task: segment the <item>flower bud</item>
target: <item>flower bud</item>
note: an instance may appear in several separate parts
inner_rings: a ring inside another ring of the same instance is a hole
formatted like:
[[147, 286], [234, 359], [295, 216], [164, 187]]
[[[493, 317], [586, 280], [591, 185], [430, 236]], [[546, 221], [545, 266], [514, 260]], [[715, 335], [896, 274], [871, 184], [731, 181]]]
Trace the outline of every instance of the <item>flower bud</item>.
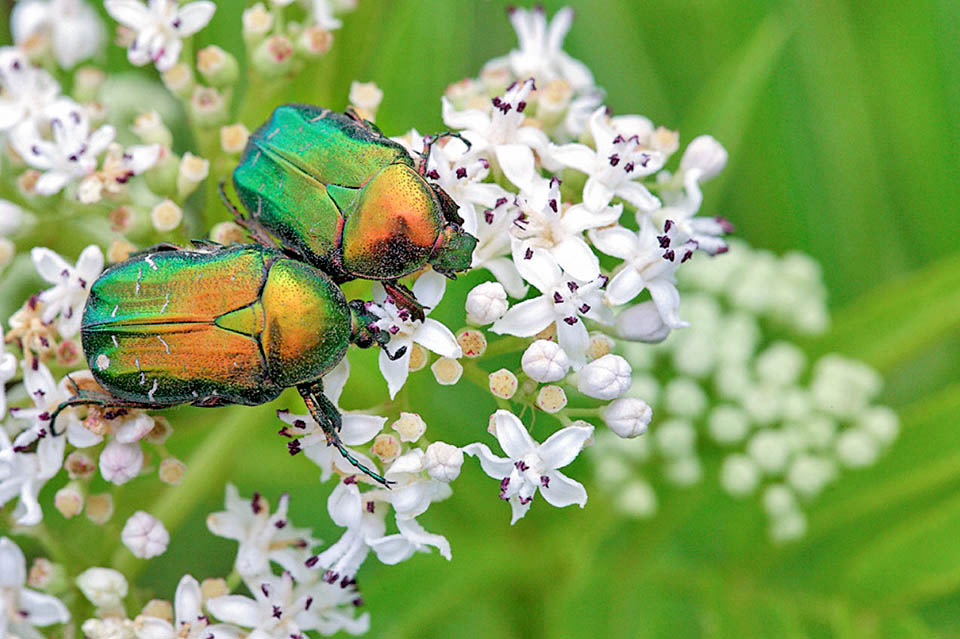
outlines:
[[879, 454], [878, 445], [868, 433], [860, 429], [853, 428], [845, 430], [836, 440], [836, 453], [839, 460], [843, 465], [852, 468], [861, 468], [874, 464]]
[[118, 485], [123, 484], [137, 476], [142, 468], [144, 461], [144, 455], [138, 443], [123, 444], [113, 440], [108, 443], [100, 455], [99, 466], [101, 474], [105, 480]]
[[101, 494], [87, 496], [85, 513], [88, 519], [96, 524], [105, 524], [112, 516], [114, 508], [113, 499], [111, 493], [105, 493]]
[[32, 563], [27, 578], [27, 585], [32, 588], [44, 591], [49, 593], [66, 591], [70, 587], [69, 578], [64, 565], [52, 562], [48, 559], [44, 557], [38, 557]]
[[200, 584], [200, 588], [202, 599], [205, 602], [212, 598], [227, 595], [231, 592], [226, 582], [223, 578], [206, 578]]
[[264, 7], [263, 3], [259, 2], [258, 3], [242, 12], [242, 31], [243, 37], [248, 47], [251, 47], [262, 42], [273, 26], [273, 15]]
[[180, 157], [164, 146], [155, 165], [143, 174], [146, 183], [149, 189], [155, 194], [166, 197], [171, 197], [175, 195], [177, 178], [179, 171]]
[[573, 94], [572, 86], [565, 80], [561, 78], [556, 78], [548, 83], [540, 93], [536, 108], [536, 118], [546, 126], [551, 127], [560, 123], [564, 116]]
[[648, 404], [639, 398], [628, 397], [615, 400], [602, 410], [602, 418], [609, 428], [619, 436], [623, 438], [633, 438], [645, 433], [652, 417], [652, 411]]
[[539, 382], [553, 382], [562, 379], [566, 374], [570, 366], [569, 358], [560, 346], [554, 342], [540, 339], [534, 342], [527, 348], [521, 359], [522, 370], [531, 378]]
[[546, 385], [541, 388], [538, 394], [535, 402], [538, 407], [548, 413], [555, 413], [563, 409], [567, 404], [567, 399], [564, 391], [560, 386], [554, 385]]
[[442, 442], [435, 442], [428, 446], [424, 458], [424, 466], [431, 478], [448, 483], [454, 480], [459, 476], [464, 457], [462, 450], [455, 446]]
[[401, 449], [400, 441], [394, 435], [387, 433], [381, 433], [376, 436], [371, 447], [371, 453], [377, 457], [383, 462], [388, 463], [394, 460], [400, 455]]
[[158, 474], [160, 480], [164, 483], [170, 485], [180, 485], [186, 470], [185, 464], [181, 461], [172, 457], [170, 457], [163, 460], [159, 465]]
[[409, 371], [413, 372], [421, 370], [425, 367], [429, 360], [428, 352], [425, 348], [415, 342], [410, 348], [410, 355], [408, 363], [408, 367]]
[[170, 92], [183, 99], [187, 99], [193, 94], [195, 86], [195, 81], [191, 66], [182, 62], [178, 62], [172, 67], [162, 73], [162, 79], [164, 84]]
[[586, 355], [587, 361], [592, 361], [600, 358], [610, 353], [614, 345], [613, 339], [601, 333], [590, 334]]
[[580, 392], [588, 396], [603, 400], [611, 400], [620, 397], [630, 389], [632, 369], [624, 358], [613, 354], [608, 354], [588, 364], [579, 371], [577, 385]]
[[106, 255], [108, 262], [114, 264], [128, 259], [137, 249], [132, 243], [122, 238], [117, 238], [109, 245]]
[[502, 317], [508, 307], [506, 291], [499, 282], [485, 282], [473, 288], [468, 294], [465, 305], [468, 323], [479, 326], [491, 324]]
[[90, 66], [84, 66], [77, 69], [74, 75], [73, 89], [72, 93], [74, 99], [81, 104], [95, 100], [101, 87], [104, 83], [106, 79], [106, 73], [102, 70], [98, 68]]
[[96, 469], [96, 465], [88, 454], [79, 450], [75, 450], [68, 455], [65, 461], [64, 465], [68, 471], [68, 475], [71, 480], [76, 479], [86, 479], [92, 476]]
[[764, 507], [768, 514], [775, 517], [787, 514], [797, 509], [797, 503], [794, 493], [786, 486], [782, 484], [771, 484], [764, 492], [763, 499]]
[[6, 236], [14, 234], [20, 228], [25, 217], [22, 208], [15, 204], [4, 200], [0, 200], [0, 236]]
[[518, 387], [518, 381], [515, 375], [507, 369], [503, 368], [488, 375], [488, 380], [490, 392], [497, 397], [508, 400], [512, 398], [516, 392]]
[[616, 321], [616, 329], [619, 336], [627, 340], [654, 343], [663, 341], [669, 334], [671, 329], [663, 321], [653, 301], [646, 301], [626, 309], [619, 314]]
[[137, 558], [146, 559], [158, 556], [166, 551], [170, 540], [169, 534], [161, 522], [148, 513], [141, 511], [137, 511], [128, 519], [123, 528], [121, 535], [122, 542]]
[[727, 151], [711, 136], [703, 135], [692, 140], [685, 150], [680, 163], [680, 171], [686, 172], [694, 170], [700, 171], [699, 181], [706, 181], [714, 177], [725, 167], [728, 157]]
[[154, 206], [151, 212], [151, 221], [154, 228], [160, 232], [168, 232], [177, 228], [181, 223], [183, 216], [182, 209], [173, 201], [168, 199]]
[[255, 69], [260, 73], [267, 76], [275, 76], [287, 74], [292, 70], [295, 59], [293, 46], [289, 39], [282, 35], [272, 35], [259, 44], [253, 52], [252, 63]]
[[113, 569], [98, 567], [93, 567], [80, 574], [76, 579], [77, 586], [88, 600], [100, 609], [107, 610], [122, 610], [122, 601], [128, 592], [128, 584], [123, 574]]
[[416, 413], [401, 412], [401, 417], [390, 426], [399, 434], [401, 441], [408, 442], [415, 442], [423, 435], [426, 429], [426, 425], [423, 419]]
[[705, 393], [694, 380], [686, 377], [676, 377], [669, 382], [664, 390], [664, 404], [668, 411], [675, 415], [692, 418], [698, 417], [707, 407], [708, 399]]
[[372, 121], [374, 120], [377, 110], [383, 98], [383, 91], [373, 82], [364, 83], [353, 81], [350, 88], [348, 100], [350, 105], [354, 107], [366, 119]]
[[313, 24], [308, 26], [297, 36], [296, 43], [297, 51], [306, 57], [314, 58], [319, 57], [327, 53], [332, 46], [334, 38], [333, 33], [318, 25]]
[[64, 518], [69, 519], [77, 515], [83, 510], [84, 502], [84, 494], [79, 485], [75, 482], [71, 482], [57, 491], [54, 497], [54, 507], [62, 514]]
[[197, 69], [209, 85], [219, 88], [234, 84], [238, 74], [238, 65], [236, 60], [232, 55], [216, 45], [211, 45], [197, 51]]
[[190, 116], [198, 126], [206, 128], [217, 127], [225, 123], [228, 117], [228, 106], [222, 94], [216, 88], [197, 86], [192, 93], [189, 105]]
[[750, 427], [749, 419], [743, 410], [731, 405], [721, 404], [712, 409], [707, 419], [708, 431], [716, 443], [725, 444], [731, 444], [741, 441], [746, 435]]
[[732, 454], [725, 459], [722, 466], [720, 476], [721, 485], [731, 495], [735, 497], [741, 497], [749, 495], [756, 489], [760, 479], [760, 472], [756, 465], [749, 456], [741, 454]]
[[658, 506], [656, 495], [650, 484], [645, 481], [637, 479], [629, 482], [620, 489], [616, 499], [616, 505], [619, 510], [627, 515], [638, 518], [648, 518], [655, 514]]
[[169, 623], [173, 623], [174, 617], [172, 604], [168, 601], [160, 599], [152, 599], [146, 604], [141, 612], [142, 616], [152, 617], [165, 620]]
[[179, 167], [177, 181], [177, 190], [179, 198], [184, 199], [194, 192], [199, 184], [208, 177], [209, 173], [210, 164], [208, 160], [194, 155], [190, 152], [186, 152], [181, 161]]
[[173, 142], [173, 138], [172, 134], [165, 124], [157, 111], [154, 110], [140, 113], [134, 120], [131, 130], [144, 144], [159, 144], [165, 147], [171, 147]]
[[151, 416], [153, 423], [153, 428], [144, 436], [144, 441], [151, 444], [158, 445], [163, 445], [173, 432], [172, 426], [167, 418], [160, 415]]
[[241, 123], [220, 127], [220, 140], [222, 150], [227, 153], [239, 153], [243, 151], [249, 138], [249, 130]]
[[463, 367], [456, 358], [441, 357], [432, 364], [431, 369], [437, 382], [442, 385], [453, 385], [458, 382], [463, 372]]
[[82, 359], [82, 349], [79, 343], [72, 339], [65, 339], [57, 346], [56, 355], [56, 361], [58, 365], [68, 368], [75, 366]]
[[241, 244], [247, 242], [247, 235], [245, 230], [236, 223], [227, 221], [219, 223], [213, 226], [210, 232], [210, 239], [215, 242], [225, 245], [229, 245], [235, 243]]
[[15, 245], [12, 241], [5, 237], [0, 236], [0, 269], [2, 269], [12, 261], [16, 251]]
[[485, 351], [487, 347], [487, 341], [483, 333], [475, 329], [465, 328], [457, 333], [457, 341], [461, 348], [464, 357], [471, 358], [476, 358], [481, 356]]
[[763, 471], [772, 474], [783, 472], [789, 457], [790, 450], [785, 436], [779, 431], [764, 429], [755, 433], [748, 443], [746, 449], [753, 460]]

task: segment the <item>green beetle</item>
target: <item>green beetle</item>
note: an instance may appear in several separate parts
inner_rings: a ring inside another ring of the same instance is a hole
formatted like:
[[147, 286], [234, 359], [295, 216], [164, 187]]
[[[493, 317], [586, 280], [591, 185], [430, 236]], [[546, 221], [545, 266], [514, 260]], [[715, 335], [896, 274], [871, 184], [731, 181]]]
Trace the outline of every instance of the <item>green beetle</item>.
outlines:
[[81, 323], [82, 348], [94, 377], [107, 393], [80, 391], [56, 410], [79, 404], [157, 409], [185, 403], [207, 407], [229, 404], [259, 405], [275, 399], [287, 387], [296, 386], [315, 420], [322, 426], [327, 438], [351, 463], [381, 483], [386, 481], [352, 457], [339, 440], [340, 414], [323, 393], [321, 378], [343, 358], [350, 343], [365, 347], [389, 342], [389, 335], [376, 331], [373, 317], [360, 299], [348, 302], [339, 288], [323, 271], [261, 245], [201, 245], [198, 250], [181, 250], [169, 245], [154, 247], [108, 269], [92, 284]]
[[233, 177], [234, 187], [249, 218], [232, 207], [238, 220], [256, 240], [271, 246], [274, 237], [281, 248], [324, 270], [338, 283], [357, 278], [380, 280], [395, 299], [422, 320], [422, 308], [397, 280], [428, 265], [453, 279], [456, 272], [469, 269], [477, 239], [460, 228], [463, 221], [452, 198], [438, 186], [427, 181], [424, 174], [430, 141], [420, 163], [416, 163], [403, 146], [385, 137], [372, 123], [363, 120], [352, 111], [342, 114], [315, 106], [290, 104], [277, 107], [269, 120], [252, 134]]

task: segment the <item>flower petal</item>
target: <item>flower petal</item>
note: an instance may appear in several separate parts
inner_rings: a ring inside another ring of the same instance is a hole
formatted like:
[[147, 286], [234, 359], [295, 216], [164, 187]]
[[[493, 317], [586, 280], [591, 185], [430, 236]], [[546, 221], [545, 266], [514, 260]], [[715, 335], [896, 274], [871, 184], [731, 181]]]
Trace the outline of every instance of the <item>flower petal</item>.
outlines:
[[140, 31], [152, 23], [153, 19], [153, 15], [142, 2], [135, 0], [105, 0], [104, 6], [108, 14], [118, 22], [136, 31]]
[[558, 162], [564, 166], [570, 167], [589, 175], [593, 173], [597, 164], [597, 155], [595, 151], [584, 145], [574, 143], [557, 146], [551, 144], [549, 153], [552, 159]]
[[690, 325], [679, 318], [678, 312], [680, 297], [675, 285], [662, 279], [658, 279], [647, 283], [647, 287], [664, 323], [672, 328], [681, 328]]
[[177, 625], [178, 628], [183, 622], [192, 623], [198, 619], [202, 614], [202, 596], [200, 586], [198, 582], [195, 578], [188, 574], [183, 576], [179, 582], [175, 592], [174, 601], [174, 608]]
[[589, 336], [583, 321], [579, 320], [572, 325], [560, 320], [556, 323], [557, 329], [557, 339], [558, 343], [567, 355], [574, 370], [578, 370], [586, 363], [586, 351], [589, 345]]
[[339, 400], [350, 372], [349, 361], [345, 356], [335, 367], [323, 376], [323, 388], [325, 396], [335, 405], [339, 405]]
[[558, 284], [562, 275], [554, 257], [545, 250], [532, 247], [529, 243], [515, 240], [512, 243], [512, 256], [517, 269], [523, 278], [545, 295], [549, 295]]
[[583, 190], [583, 204], [589, 209], [593, 211], [600, 211], [608, 206], [614, 194], [613, 190], [598, 178], [591, 176], [587, 180]]
[[619, 185], [616, 189], [615, 194], [630, 203], [640, 211], [650, 212], [660, 208], [661, 204], [660, 200], [649, 192], [646, 187], [638, 182], [628, 181]]
[[593, 433], [593, 427], [569, 426], [556, 432], [540, 445], [538, 453], [543, 460], [545, 467], [554, 469], [561, 468], [573, 461], [582, 450], [585, 443]]
[[496, 147], [496, 157], [505, 177], [522, 191], [530, 192], [535, 178], [541, 177], [536, 172], [534, 155], [529, 146], [518, 144], [504, 144]]
[[509, 501], [512, 510], [511, 525], [513, 525], [527, 513], [533, 501], [526, 501], [526, 503], [521, 503], [520, 495], [513, 495]]
[[369, 441], [380, 432], [381, 432], [388, 418], [379, 416], [359, 414], [347, 413], [342, 415], [342, 427], [340, 435], [343, 443], [349, 446], [355, 446], [363, 444]]
[[177, 32], [182, 37], [186, 37], [195, 33], [207, 25], [212, 18], [216, 10], [216, 3], [206, 0], [197, 1], [189, 3], [179, 8], [178, 15], [180, 22]]
[[21, 588], [19, 598], [19, 608], [28, 614], [26, 621], [32, 626], [46, 626], [58, 623], [65, 623], [70, 620], [70, 614], [67, 608], [58, 598], [51, 595], [40, 593], [27, 588]]
[[642, 275], [634, 268], [628, 264], [616, 274], [615, 274], [608, 284], [605, 297], [605, 301], [609, 304], [614, 306], [625, 304], [635, 298], [645, 287], [646, 283]]
[[494, 258], [484, 262], [482, 266], [488, 269], [500, 283], [511, 297], [521, 299], [525, 297], [529, 288], [524, 282], [512, 259], [504, 258]]
[[509, 476], [514, 469], [514, 464], [512, 460], [503, 458], [493, 455], [488, 446], [481, 443], [472, 443], [463, 447], [463, 452], [478, 459], [484, 472], [489, 476], [496, 479], [502, 479]]
[[417, 300], [427, 309], [431, 310], [437, 306], [443, 297], [445, 290], [447, 278], [438, 272], [431, 269], [422, 274], [413, 285], [412, 291]]
[[458, 358], [462, 356], [462, 351], [453, 333], [444, 325], [437, 321], [427, 317], [423, 323], [411, 337], [416, 342], [433, 352], [445, 357]]
[[597, 278], [600, 273], [599, 259], [580, 236], [572, 236], [566, 238], [551, 250], [559, 266], [570, 276], [583, 281], [591, 281]]
[[606, 254], [623, 259], [627, 259], [632, 256], [637, 249], [638, 239], [636, 233], [622, 226], [615, 226], [588, 231], [588, 237], [597, 249]]
[[523, 302], [511, 307], [504, 316], [493, 324], [490, 330], [499, 334], [509, 334], [521, 337], [528, 337], [534, 335], [549, 326], [557, 318], [554, 309], [554, 304], [543, 295]]
[[562, 507], [577, 504], [583, 509], [587, 500], [587, 494], [583, 485], [559, 472], [551, 471], [546, 474], [548, 485], [540, 488], [540, 493], [547, 502], [556, 507]]
[[519, 460], [532, 451], [536, 450], [538, 445], [532, 438], [526, 428], [517, 416], [506, 410], [500, 409], [495, 414], [496, 436], [501, 447], [506, 455], [513, 460]]
[[209, 599], [206, 603], [206, 609], [219, 619], [245, 627], [256, 628], [260, 622], [259, 606], [256, 601], [241, 595], [226, 595]]
[[388, 347], [395, 354], [397, 350], [403, 346], [407, 347], [406, 352], [400, 357], [392, 361], [386, 351], [381, 349], [378, 361], [381, 373], [387, 382], [391, 400], [404, 384], [409, 374], [409, 369], [410, 347], [412, 343], [409, 339], [392, 339]]

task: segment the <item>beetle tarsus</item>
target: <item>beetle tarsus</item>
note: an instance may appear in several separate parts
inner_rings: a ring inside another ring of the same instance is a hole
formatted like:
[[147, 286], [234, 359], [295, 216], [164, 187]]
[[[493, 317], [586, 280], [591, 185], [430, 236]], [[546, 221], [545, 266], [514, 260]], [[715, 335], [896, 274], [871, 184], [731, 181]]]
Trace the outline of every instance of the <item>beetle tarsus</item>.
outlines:
[[422, 163], [420, 170], [420, 175], [425, 175], [430, 153], [433, 146], [442, 139], [446, 137], [450, 137], [458, 139], [465, 144], [468, 150], [473, 146], [460, 132], [446, 131], [443, 132], [424, 137], [424, 147], [423, 151], [419, 153]]
[[397, 281], [387, 281], [382, 283], [385, 290], [390, 297], [392, 297], [396, 306], [409, 312], [413, 319], [422, 321], [425, 319], [424, 308], [416, 299], [413, 293], [405, 286]]
[[395, 351], [395, 352], [391, 354], [385, 345], [381, 344], [381, 348], [382, 348], [384, 352], [391, 361], [395, 361], [401, 358], [405, 354], [407, 350], [407, 346], [402, 346]]

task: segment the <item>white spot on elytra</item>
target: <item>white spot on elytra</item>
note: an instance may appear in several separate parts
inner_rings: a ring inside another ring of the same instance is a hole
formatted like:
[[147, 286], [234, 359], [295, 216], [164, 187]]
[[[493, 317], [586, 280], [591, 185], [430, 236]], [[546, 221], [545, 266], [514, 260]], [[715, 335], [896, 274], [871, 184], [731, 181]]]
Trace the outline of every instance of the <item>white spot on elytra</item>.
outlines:
[[97, 356], [95, 363], [99, 371], [100, 370], [105, 370], [110, 364], [110, 359], [106, 354], [102, 353]]
[[111, 317], [115, 317], [118, 310], [118, 305], [115, 305], [115, 306], [111, 313]]
[[159, 312], [163, 313], [167, 307], [169, 303], [169, 297], [170, 297], [169, 293], [166, 293], [165, 297], [165, 301]]
[[115, 348], [119, 348], [118, 342], [116, 337], [115, 335], [111, 335], [111, 337], [113, 344]]
[[155, 272], [158, 268], [154, 261], [153, 262], [152, 257], [153, 256], [149, 255], [144, 258], [148, 265], [150, 265]]
[[167, 354], [171, 353], [170, 352], [170, 349], [168, 343], [159, 336], [157, 336], [157, 339], [162, 343], [165, 348]]
[[140, 374], [140, 378], [139, 383], [141, 386], [145, 384], [145, 373], [141, 371]]
[[151, 390], [148, 393], [148, 401], [153, 402], [155, 393], [158, 387], [158, 381], [155, 377]]
[[251, 164], [251, 167], [255, 167], [257, 162], [261, 156], [261, 152], [258, 150], [254, 157], [254, 158]]
[[139, 294], [140, 290], [140, 283], [142, 276], [142, 267], [141, 267], [139, 268], [138, 269], [138, 274], [136, 282], [135, 291], [136, 294]]
[[273, 138], [280, 130], [279, 126], [278, 128], [274, 129], [267, 137], [266, 139], [269, 140]]

